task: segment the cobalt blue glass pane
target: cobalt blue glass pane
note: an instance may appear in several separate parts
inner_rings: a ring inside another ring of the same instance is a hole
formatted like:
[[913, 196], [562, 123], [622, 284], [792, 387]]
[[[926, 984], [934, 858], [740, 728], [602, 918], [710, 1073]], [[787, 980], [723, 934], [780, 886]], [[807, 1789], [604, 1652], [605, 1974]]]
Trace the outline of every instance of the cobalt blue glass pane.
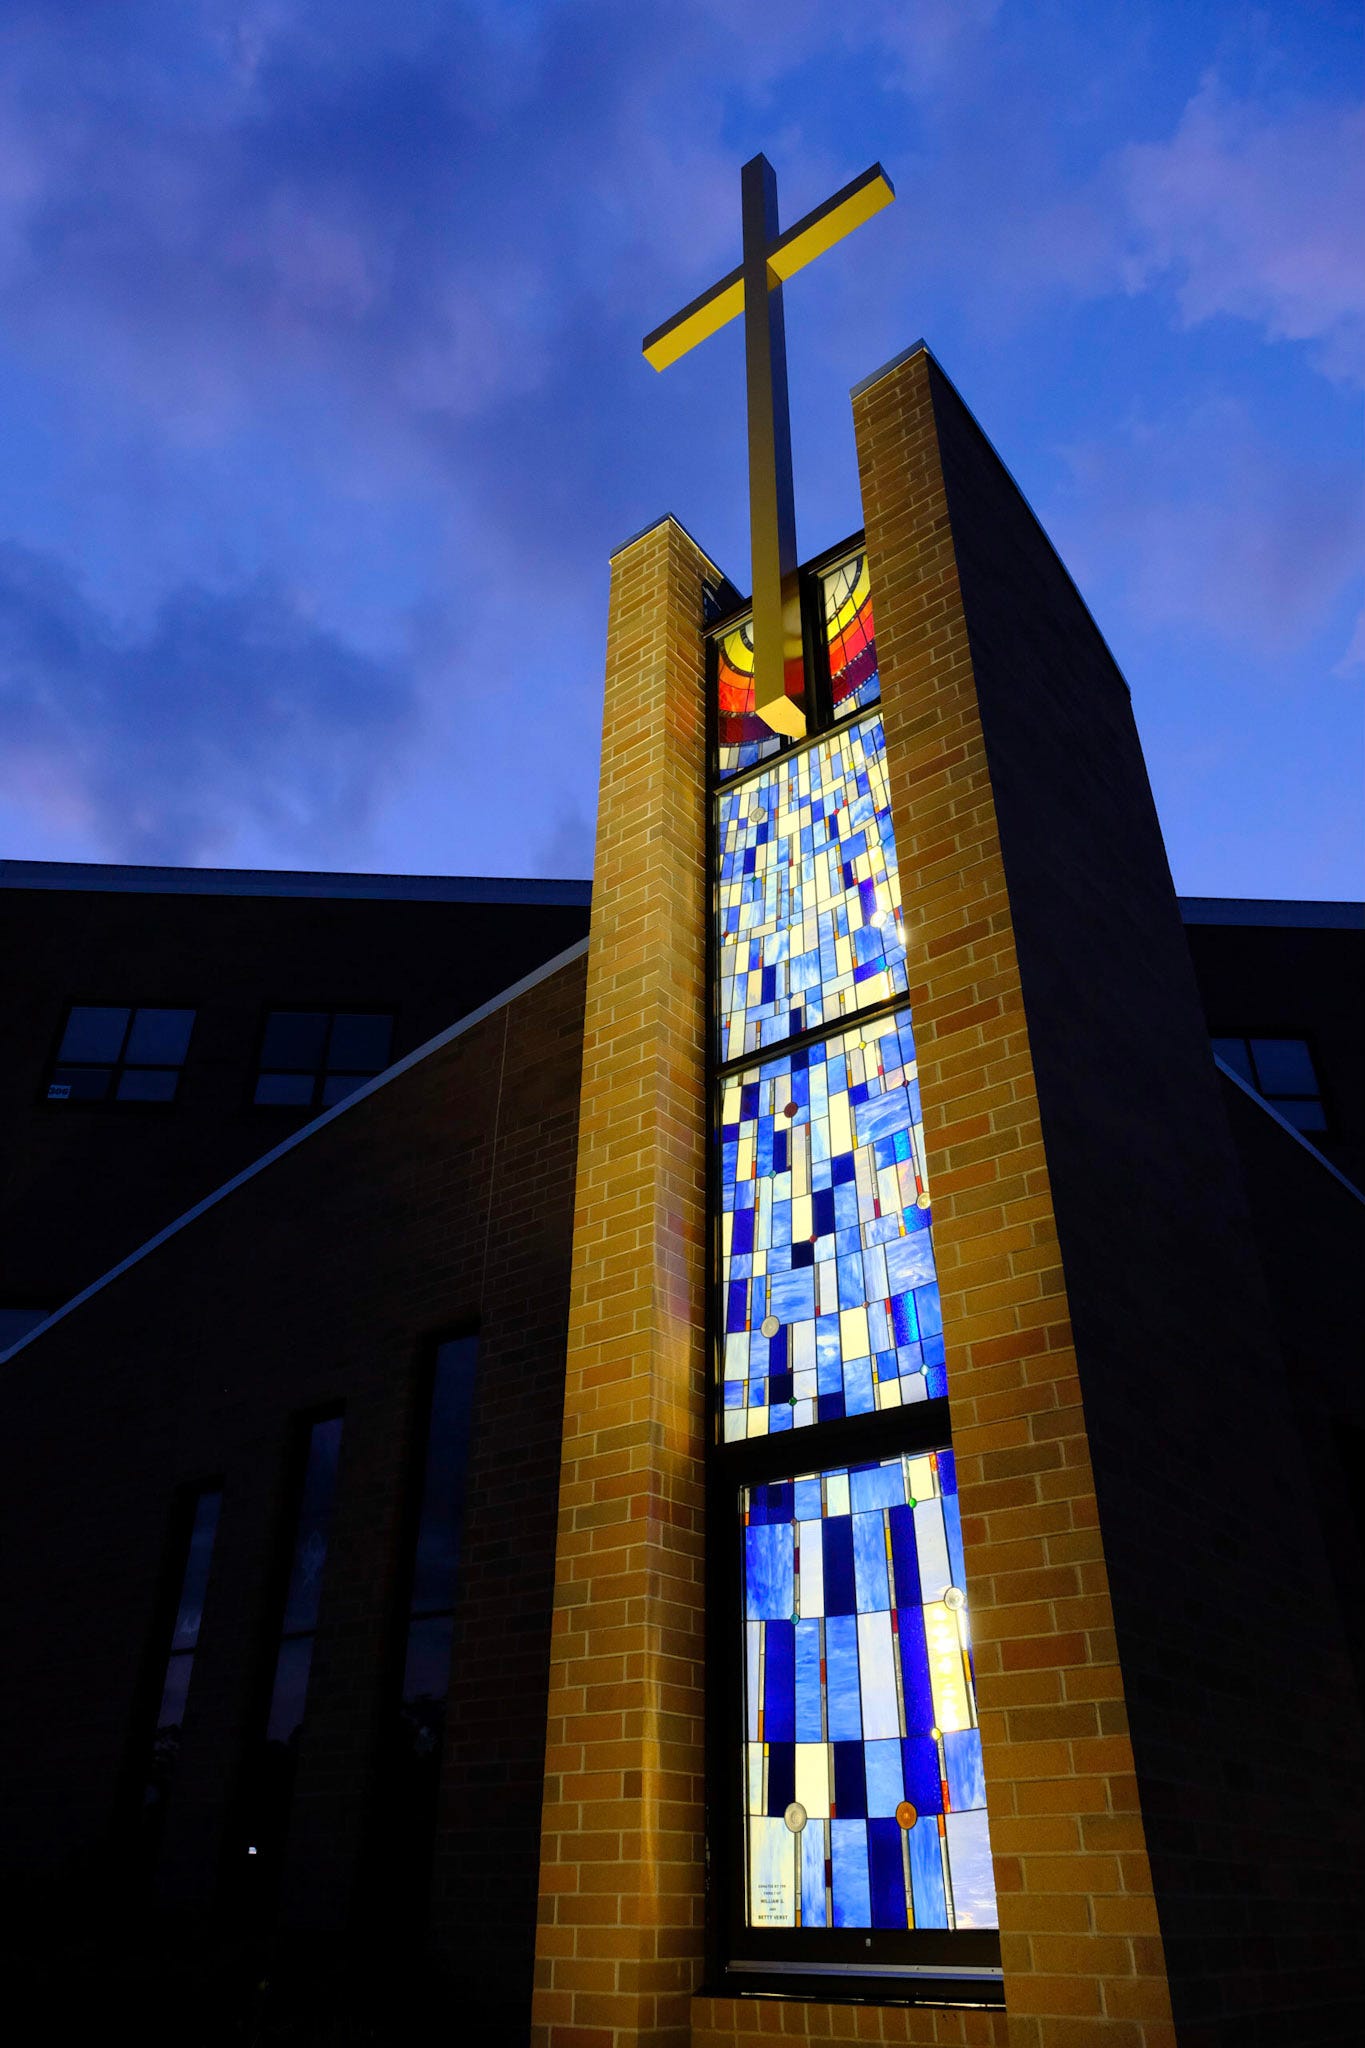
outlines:
[[903, 921], [880, 715], [850, 725], [717, 798], [719, 867], [716, 907], [720, 989], [720, 1058], [726, 1061], [901, 994], [907, 988]]
[[[744, 1632], [747, 1764], [748, 1924], [895, 1928], [995, 1926], [985, 1793], [964, 1594], [948, 1528], [956, 1507], [952, 1459], [937, 1452], [812, 1474], [744, 1490], [747, 1625]], [[774, 1518], [785, 1508], [793, 1519], [785, 1526]], [[791, 1831], [815, 1834], [793, 1845]]]
[[726, 1313], [718, 1360], [723, 1387], [719, 1426], [728, 1441], [922, 1400], [944, 1391], [942, 1320], [935, 1269], [915, 1049], [908, 1010], [872, 1026], [852, 1027], [797, 1053], [776, 1056], [725, 1080], [722, 1107], [722, 1282]]

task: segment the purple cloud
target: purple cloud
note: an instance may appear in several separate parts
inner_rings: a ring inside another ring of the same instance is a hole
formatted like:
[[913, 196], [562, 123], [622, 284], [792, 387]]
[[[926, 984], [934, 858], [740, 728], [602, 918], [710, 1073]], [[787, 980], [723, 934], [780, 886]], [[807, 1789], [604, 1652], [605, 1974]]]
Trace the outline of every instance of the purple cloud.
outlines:
[[1251, 102], [1233, 100], [1210, 78], [1188, 104], [1174, 135], [1166, 143], [1131, 146], [1122, 153], [1121, 179], [1134, 237], [1127, 279], [1130, 290], [1171, 278], [1183, 319], [1190, 325], [1224, 313], [1255, 321], [1273, 338], [1313, 342], [1320, 367], [1333, 377], [1365, 379], [1365, 109], [1340, 103], [1299, 107], [1280, 116]]
[[412, 742], [416, 721], [414, 687], [403, 673], [360, 654], [315, 624], [289, 594], [264, 582], [227, 594], [187, 586], [169, 595], [142, 637], [122, 636], [53, 559], [7, 543], [0, 553], [0, 792], [18, 805], [69, 820], [92, 834], [111, 858], [150, 863], [221, 862], [244, 830], [262, 829], [305, 858], [313, 848], [352, 851]]

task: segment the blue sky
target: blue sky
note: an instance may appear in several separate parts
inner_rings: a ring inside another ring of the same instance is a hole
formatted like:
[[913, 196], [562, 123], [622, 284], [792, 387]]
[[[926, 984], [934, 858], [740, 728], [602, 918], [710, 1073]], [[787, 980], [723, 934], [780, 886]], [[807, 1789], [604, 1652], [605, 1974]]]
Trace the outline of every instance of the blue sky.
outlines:
[[787, 290], [800, 549], [808, 556], [860, 524], [848, 388], [920, 335], [930, 342], [1059, 546], [1129, 679], [1178, 888], [1190, 894], [1348, 896], [1362, 893], [1360, 386], [1365, 379], [1365, 138], [1359, 7], [1316, 0], [1258, 7], [1142, 0], [668, 0], [0, 0], [0, 852], [16, 857], [573, 876], [590, 870], [609, 549], [671, 509], [743, 586], [747, 580], [742, 368], [737, 326], [659, 377], [639, 357], [640, 337], [739, 259], [739, 165], [766, 150], [789, 222], [879, 157], [897, 185], [898, 203]]

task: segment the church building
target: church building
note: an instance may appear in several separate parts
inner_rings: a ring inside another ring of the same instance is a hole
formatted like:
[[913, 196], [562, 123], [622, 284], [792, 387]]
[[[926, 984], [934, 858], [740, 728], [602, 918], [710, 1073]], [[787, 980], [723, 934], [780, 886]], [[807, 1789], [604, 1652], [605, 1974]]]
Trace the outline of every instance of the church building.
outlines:
[[964, 400], [921, 342], [854, 388], [861, 526], [812, 560], [795, 557], [781, 326], [781, 283], [886, 200], [872, 173], [782, 236], [763, 159], [745, 169], [745, 263], [645, 345], [660, 366], [740, 312], [747, 323], [754, 551], [749, 597], [671, 516], [612, 556], [596, 855], [591, 894], [573, 884], [426, 883], [11, 870], [1, 894], [42, 983], [5, 1025], [24, 1072], [5, 1297], [17, 1340], [0, 1369], [2, 1874], [38, 1919], [104, 1898], [185, 1940], [336, 1942], [390, 1959], [422, 1950], [454, 1986], [449, 2038], [564, 2048], [746, 2048], [862, 2042], [1120, 2048], [1347, 2042], [1362, 2021], [1362, 1306], [1365, 1098], [1358, 1004], [1365, 908], [1177, 900], [1124, 682], [1080, 594]]

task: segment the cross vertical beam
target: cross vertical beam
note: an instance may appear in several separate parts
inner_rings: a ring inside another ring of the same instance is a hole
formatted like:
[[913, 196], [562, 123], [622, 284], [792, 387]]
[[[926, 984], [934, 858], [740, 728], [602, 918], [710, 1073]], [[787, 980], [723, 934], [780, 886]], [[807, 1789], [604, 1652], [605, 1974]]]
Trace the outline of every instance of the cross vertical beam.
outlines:
[[800, 704], [786, 693], [788, 674], [803, 675], [803, 667], [782, 286], [792, 276], [893, 200], [895, 192], [880, 165], [873, 166], [782, 235], [779, 230], [775, 172], [762, 153], [742, 167], [742, 264], [644, 340], [645, 358], [660, 371], [743, 311], [745, 328], [752, 580], [755, 709], [772, 730], [794, 739], [803, 736], [807, 724]]
[[779, 236], [777, 188], [774, 168], [761, 153], [742, 169], [743, 274], [752, 574], [755, 710], [773, 730], [797, 739], [803, 736], [807, 725], [800, 704], [786, 694], [786, 663], [794, 657], [800, 674], [802, 652], [782, 282], [770, 272], [769, 255]]

